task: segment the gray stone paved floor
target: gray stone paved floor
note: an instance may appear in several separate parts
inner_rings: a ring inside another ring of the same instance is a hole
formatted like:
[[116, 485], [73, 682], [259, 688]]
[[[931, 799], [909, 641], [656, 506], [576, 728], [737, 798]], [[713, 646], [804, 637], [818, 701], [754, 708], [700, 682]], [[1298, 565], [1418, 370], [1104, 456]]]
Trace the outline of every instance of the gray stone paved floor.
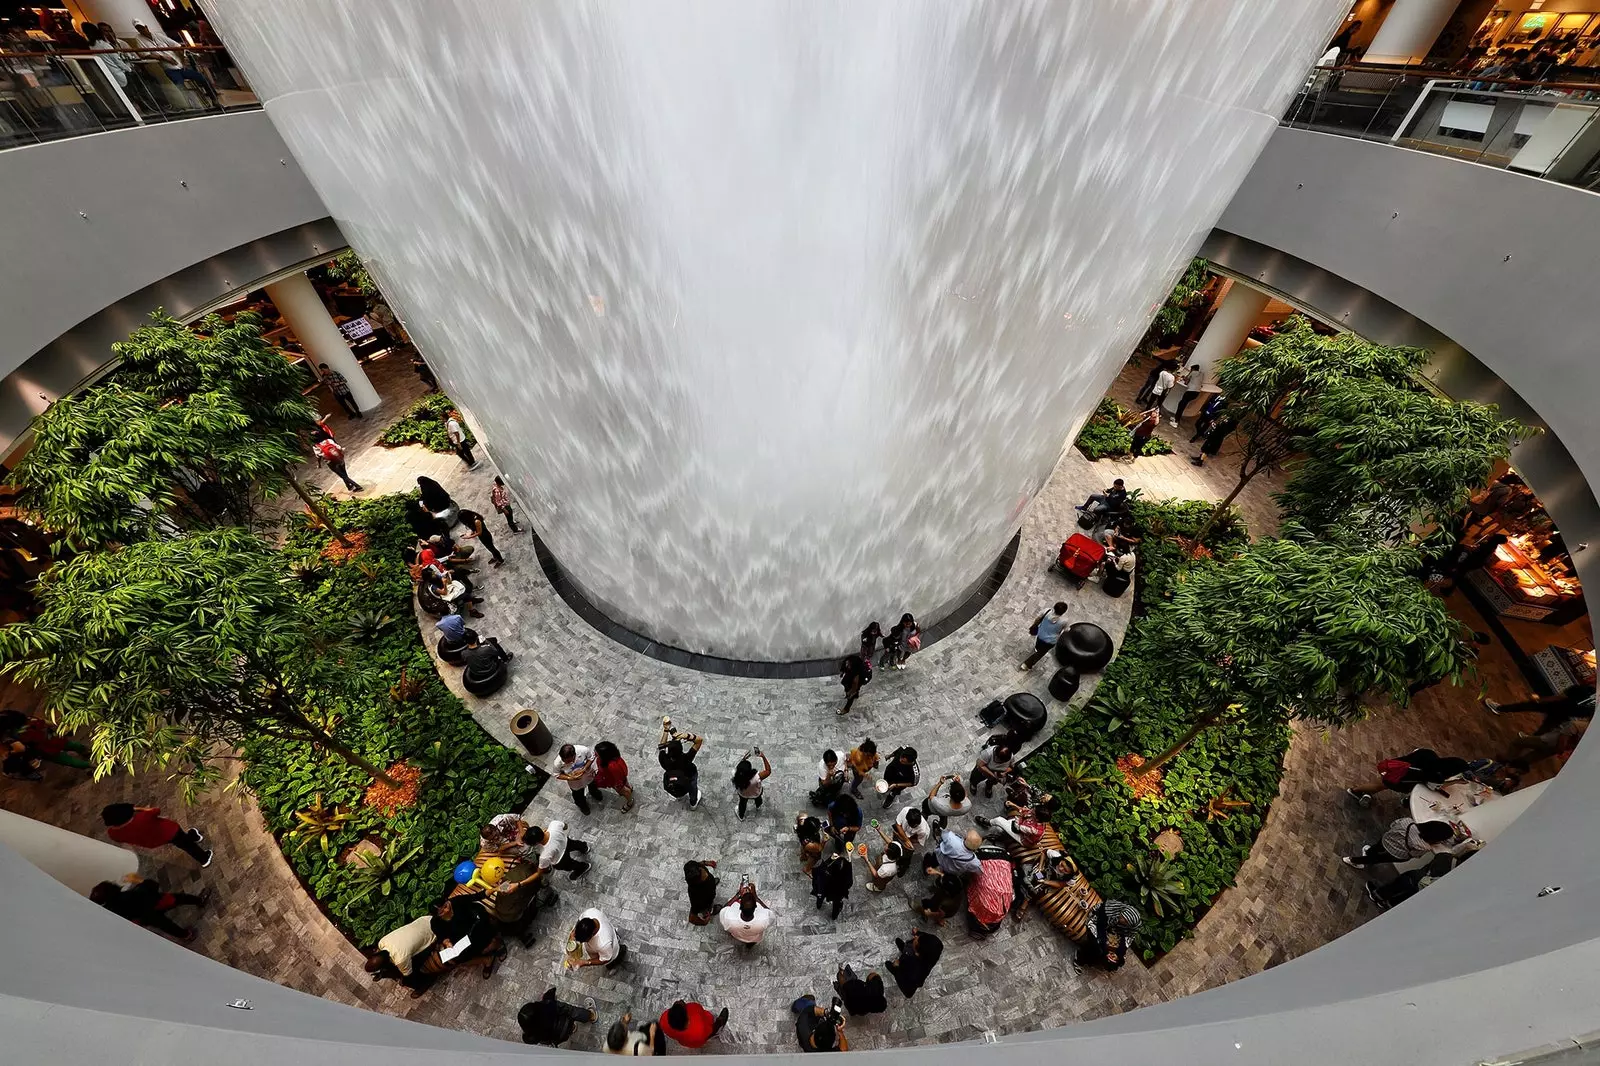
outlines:
[[[213, 886], [217, 896], [193, 949], [235, 966], [317, 995], [422, 1021], [515, 1040], [515, 1009], [554, 983], [569, 1000], [593, 999], [604, 1023], [626, 1006], [642, 1017], [682, 995], [733, 1009], [733, 1021], [707, 1052], [787, 1049], [792, 1038], [786, 1004], [802, 991], [824, 993], [839, 962], [878, 966], [910, 927], [916, 874], [876, 896], [858, 884], [837, 923], [812, 907], [789, 833], [823, 745], [842, 749], [871, 734], [884, 750], [908, 742], [921, 751], [925, 779], [969, 766], [982, 730], [973, 715], [988, 699], [1025, 687], [1043, 694], [1047, 673], [1021, 678], [1014, 665], [1030, 645], [1026, 624], [1043, 605], [1060, 597], [1120, 637], [1131, 601], [1107, 599], [1094, 584], [1075, 592], [1046, 572], [1078, 497], [1120, 475], [1152, 497], [1219, 497], [1228, 485], [1224, 468], [1189, 466], [1185, 432], [1175, 454], [1133, 464], [1089, 463], [1070, 448], [1028, 518], [1017, 563], [999, 594], [960, 632], [916, 657], [906, 672], [876, 677], [847, 721], [836, 718], [840, 689], [830, 680], [770, 682], [701, 675], [644, 658], [611, 643], [572, 614], [545, 583], [526, 536], [497, 535], [507, 566], [482, 572], [486, 616], [478, 626], [517, 653], [510, 687], [492, 700], [465, 699], [484, 726], [508, 744], [510, 712], [529, 705], [548, 717], [559, 740], [617, 742], [632, 767], [639, 806], [624, 816], [614, 798], [584, 818], [554, 781], [529, 809], [534, 818], [562, 817], [592, 846], [595, 869], [581, 882], [557, 881], [563, 898], [537, 926], [541, 937], [531, 950], [516, 948], [492, 980], [454, 977], [415, 1002], [361, 974], [361, 958], [302, 893], [252, 805], [231, 793], [207, 796], [180, 817], [203, 826], [218, 848], [219, 862], [202, 874], [184, 860], [146, 859], [143, 866], [174, 887]], [[1384, 807], [1361, 813], [1340, 799], [1339, 786], [1368, 772], [1377, 756], [1426, 742], [1470, 755], [1497, 749], [1518, 726], [1475, 709], [1476, 691], [1440, 687], [1423, 693], [1409, 714], [1388, 714], [1332, 735], [1298, 728], [1286, 761], [1282, 792], [1241, 875], [1184, 943], [1149, 967], [1133, 961], [1118, 975], [1072, 973], [1067, 945], [1036, 919], [977, 944], [957, 924], [946, 928], [947, 953], [922, 993], [906, 1002], [891, 988], [891, 1011], [849, 1027], [856, 1048], [963, 1039], [1048, 1027], [1129, 1010], [1247, 976], [1304, 953], [1374, 916], [1359, 881], [1336, 857], [1394, 815]], [[372, 494], [408, 488], [422, 472], [437, 478], [462, 501], [487, 511], [490, 462], [469, 473], [453, 455], [370, 445], [421, 389], [405, 364], [385, 359], [371, 369], [386, 406], [363, 423], [334, 418], [354, 475]], [[170, 785], [152, 776], [90, 782], [77, 772], [51, 766], [39, 786], [0, 780], [0, 806], [96, 836], [99, 805], [128, 798], [181, 809]], [[749, 872], [778, 913], [778, 924], [752, 953], [735, 947], [716, 926], [693, 927], [683, 919], [682, 861], [717, 858], [728, 892]], [[709, 738], [700, 758], [704, 802], [692, 813], [662, 792], [652, 750], [661, 714]], [[578, 910], [598, 904], [615, 920], [634, 958], [617, 972], [561, 972], [560, 945]], [[765, 806], [746, 822], [736, 819], [728, 779], [736, 759], [752, 741], [777, 756]], [[1490, 647], [1479, 665], [1490, 694], [1506, 700], [1526, 691], [1504, 654]], [[1265, 489], [1253, 486], [1242, 499], [1254, 529], [1276, 523]], [[599, 1027], [580, 1029], [572, 1046], [594, 1049]], [[311, 469], [310, 480], [331, 489], [332, 474]], [[27, 693], [6, 691], [9, 705], [27, 705]]]

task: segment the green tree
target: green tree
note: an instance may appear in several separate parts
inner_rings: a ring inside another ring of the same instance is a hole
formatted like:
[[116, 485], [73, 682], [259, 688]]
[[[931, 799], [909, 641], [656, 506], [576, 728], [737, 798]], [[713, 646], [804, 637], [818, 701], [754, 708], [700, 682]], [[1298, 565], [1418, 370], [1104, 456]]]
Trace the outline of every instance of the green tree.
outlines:
[[1202, 258], [1195, 258], [1190, 263], [1154, 316], [1144, 341], [1152, 346], [1166, 343], [1182, 331], [1190, 315], [1198, 305], [1210, 278], [1208, 261]]
[[68, 729], [90, 729], [97, 777], [117, 769], [161, 768], [183, 778], [191, 791], [206, 787], [219, 776], [218, 758], [250, 737], [314, 743], [392, 786], [384, 772], [323, 727], [319, 701], [343, 688], [338, 666], [311, 640], [315, 627], [305, 613], [280, 554], [247, 530], [226, 526], [176, 538], [144, 540], [115, 550], [82, 554], [47, 571], [38, 581], [39, 614], [34, 620], [0, 628], [0, 671], [36, 684], [46, 693], [44, 707]]
[[1171, 599], [1149, 615], [1151, 635], [1172, 667], [1175, 682], [1200, 695], [1198, 712], [1189, 729], [1166, 751], [1148, 761], [1146, 771], [1169, 762], [1203, 731], [1229, 714], [1308, 719], [1338, 725], [1364, 718], [1373, 699], [1386, 698], [1404, 706], [1412, 683], [1458, 678], [1466, 663], [1462, 624], [1413, 575], [1421, 559], [1416, 549], [1366, 545], [1348, 531], [1320, 540], [1290, 523], [1282, 537], [1258, 540], [1227, 561], [1196, 564], [1176, 586]]
[[1409, 385], [1413, 373], [1428, 361], [1429, 353], [1422, 349], [1374, 345], [1350, 332], [1328, 337], [1317, 333], [1304, 316], [1293, 315], [1265, 345], [1229, 358], [1218, 367], [1217, 383], [1228, 398], [1229, 410], [1240, 418], [1239, 429], [1245, 442], [1237, 481], [1201, 532], [1201, 537], [1226, 514], [1234, 501], [1257, 475], [1279, 467], [1294, 453], [1293, 437], [1315, 429], [1319, 399], [1332, 386], [1351, 381], [1376, 380], [1399, 386]]
[[1314, 532], [1349, 522], [1376, 539], [1391, 541], [1415, 539], [1432, 531], [1448, 533], [1473, 491], [1487, 482], [1496, 462], [1508, 458], [1513, 445], [1528, 435], [1530, 428], [1499, 416], [1496, 406], [1454, 400], [1411, 385], [1371, 380], [1341, 382], [1322, 391], [1312, 431], [1295, 436], [1292, 447], [1301, 455], [1292, 464], [1293, 478], [1276, 498], [1283, 511]]
[[347, 281], [356, 286], [366, 297], [373, 298], [379, 297], [379, 289], [357, 253], [352, 250], [346, 250], [334, 258], [325, 268], [327, 276], [334, 281]]
[[100, 547], [219, 523], [250, 524], [257, 494], [272, 495], [290, 485], [325, 522], [326, 515], [292, 471], [305, 453], [301, 435], [315, 415], [301, 391], [305, 375], [263, 339], [258, 317], [240, 314], [232, 323], [213, 315], [193, 330], [158, 309], [149, 322], [112, 348], [122, 363], [109, 380], [53, 404], [34, 422], [34, 444], [14, 473], [24, 505], [75, 548]]

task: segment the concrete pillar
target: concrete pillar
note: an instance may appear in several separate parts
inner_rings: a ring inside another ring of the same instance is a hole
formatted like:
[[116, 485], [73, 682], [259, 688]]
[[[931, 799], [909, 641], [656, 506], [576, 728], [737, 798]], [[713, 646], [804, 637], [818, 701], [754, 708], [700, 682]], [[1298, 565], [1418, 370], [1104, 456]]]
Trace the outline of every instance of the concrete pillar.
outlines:
[[88, 21], [109, 23], [120, 38], [135, 38], [134, 21], [142, 22], [154, 31], [161, 29], [145, 0], [68, 0], [67, 5], [76, 22]]
[[139, 860], [132, 851], [11, 812], [0, 808], [0, 842], [11, 848], [47, 874], [79, 894], [87, 896], [95, 884], [104, 881], [120, 882], [126, 875], [136, 872]]
[[1234, 279], [1224, 293], [1221, 302], [1190, 356], [1189, 364], [1198, 363], [1205, 372], [1207, 382], [1214, 381], [1216, 365], [1239, 352], [1270, 299], [1270, 295]]
[[310, 362], [312, 371], [320, 376], [319, 364], [326, 363], [331, 369], [344, 375], [357, 405], [363, 413], [376, 409], [382, 401], [327, 310], [309, 278], [301, 272], [266, 286], [266, 292], [295, 335]]
[[1363, 56], [1363, 62], [1400, 65], [1419, 63], [1428, 55], [1439, 35], [1459, 6], [1460, 0], [1396, 0]]

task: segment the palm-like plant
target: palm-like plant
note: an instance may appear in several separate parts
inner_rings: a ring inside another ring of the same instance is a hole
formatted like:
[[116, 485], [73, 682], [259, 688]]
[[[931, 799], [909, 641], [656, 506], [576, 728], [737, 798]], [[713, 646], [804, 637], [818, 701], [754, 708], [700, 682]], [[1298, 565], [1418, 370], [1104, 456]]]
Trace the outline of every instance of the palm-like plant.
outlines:
[[1107, 733], [1114, 733], [1133, 721], [1139, 709], [1138, 701], [1122, 684], [1100, 687], [1085, 709], [1085, 713], [1091, 714], [1100, 722]]
[[1176, 911], [1181, 905], [1182, 898], [1188, 894], [1188, 888], [1171, 859], [1157, 852], [1151, 851], [1143, 854], [1132, 864], [1128, 866], [1138, 886], [1141, 903], [1158, 917], [1164, 917], [1169, 910]]
[[1068, 803], [1070, 808], [1075, 808], [1087, 802], [1104, 780], [1103, 776], [1096, 775], [1087, 761], [1063, 756], [1058, 762], [1063, 779], [1058, 793]]
[[297, 824], [286, 833], [296, 850], [316, 841], [324, 854], [331, 854], [333, 837], [347, 826], [356, 816], [349, 808], [325, 806], [321, 793], [316, 793], [311, 806], [295, 814]]
[[383, 897], [390, 896], [395, 886], [395, 879], [423, 849], [422, 844], [402, 852], [405, 840], [397, 840], [389, 843], [382, 852], [363, 852], [357, 857], [351, 880], [358, 886], [356, 892], [346, 904], [346, 913], [356, 903], [375, 893]]
[[375, 637], [393, 621], [393, 617], [378, 610], [355, 611], [350, 616], [350, 624], [352, 632], [361, 639], [371, 639]]

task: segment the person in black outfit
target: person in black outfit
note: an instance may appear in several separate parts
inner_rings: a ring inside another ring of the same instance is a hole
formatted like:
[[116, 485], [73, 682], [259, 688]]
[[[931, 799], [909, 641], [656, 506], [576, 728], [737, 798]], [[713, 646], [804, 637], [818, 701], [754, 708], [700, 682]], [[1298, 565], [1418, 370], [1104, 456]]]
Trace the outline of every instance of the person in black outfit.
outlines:
[[848, 1050], [848, 1041], [843, 1032], [844, 1026], [842, 1005], [836, 997], [831, 1006], [825, 1009], [809, 994], [799, 998], [790, 1006], [796, 1017], [796, 1037], [803, 1052], [831, 1052]]
[[458, 519], [468, 531], [462, 535], [462, 539], [476, 538], [490, 553], [492, 565], [497, 567], [503, 564], [504, 559], [497, 549], [492, 534], [486, 525], [483, 517], [480, 513], [467, 509], [463, 509], [458, 512]]
[[497, 638], [491, 637], [484, 640], [470, 642], [463, 654], [463, 684], [473, 695], [486, 696], [497, 690], [504, 682], [507, 673], [506, 665], [513, 657], [511, 653], [502, 649]]
[[883, 797], [883, 807], [888, 808], [903, 792], [917, 784], [920, 779], [920, 769], [917, 764], [918, 752], [912, 747], [901, 747], [892, 752], [882, 772], [882, 779], [889, 786]]
[[865, 627], [861, 634], [861, 656], [870, 661], [875, 653], [877, 646], [883, 635], [880, 623], [874, 620]]
[[196, 935], [194, 930], [180, 927], [167, 916], [167, 912], [179, 906], [205, 907], [209, 901], [209, 889], [199, 895], [165, 892], [156, 881], [145, 878], [125, 888], [107, 880], [96, 884], [90, 894], [91, 901], [120, 916], [139, 925], [159, 931], [181, 941], [192, 941]]
[[[841, 716], [848, 714], [860, 694], [862, 687], [871, 681], [872, 671], [870, 653], [848, 655], [842, 660], [840, 668], [840, 678], [846, 698], [844, 706], [837, 712]], [[866, 648], [867, 640], [863, 637], [863, 648]]]
[[840, 844], [853, 841], [863, 822], [863, 818], [859, 803], [846, 791], [835, 797], [829, 806], [829, 832]]
[[1392, 781], [1380, 776], [1367, 783], [1345, 788], [1346, 792], [1363, 808], [1370, 807], [1374, 796], [1382, 791], [1389, 790], [1408, 795], [1417, 784], [1436, 785], [1466, 772], [1471, 766], [1466, 760], [1458, 757], [1441, 757], [1433, 749], [1417, 748], [1403, 755], [1380, 761], [1380, 770], [1385, 763], [1406, 763], [1407, 767], [1402, 775]]
[[909, 999], [924, 985], [929, 975], [941, 956], [943, 948], [942, 940], [936, 936], [914, 928], [909, 941], [897, 937], [895, 942], [900, 953], [898, 958], [888, 961], [887, 966], [905, 997]]
[[877, 971], [871, 971], [863, 981], [848, 964], [839, 968], [834, 987], [851, 1017], [884, 1012], [887, 1008], [883, 979]]
[[420, 494], [420, 502], [427, 508], [430, 513], [436, 513], [447, 509], [455, 503], [447, 491], [436, 480], [426, 476], [418, 476], [416, 480]]
[[[694, 761], [697, 753], [703, 744], [703, 737], [688, 733], [673, 733], [665, 723], [661, 739], [658, 745], [658, 761], [663, 771], [663, 789], [674, 798], [688, 797], [690, 810], [696, 809], [701, 801], [701, 793], [698, 787], [698, 769]], [[684, 743], [687, 739], [692, 745], [686, 749]]]
[[524, 1004], [518, 1012], [518, 1022], [524, 1044], [558, 1047], [570, 1038], [578, 1024], [595, 1022], [597, 1016], [593, 1010], [559, 1001], [556, 988], [550, 987], [540, 999]]
[[711, 860], [690, 860], [683, 865], [689, 900], [689, 923], [697, 925], [706, 925], [719, 909], [717, 891], [719, 883], [713, 872], [717, 864]]
[[843, 853], [835, 851], [817, 863], [812, 872], [812, 893], [819, 910], [825, 901], [832, 903], [831, 918], [838, 919], [853, 882], [853, 864], [847, 861]]

